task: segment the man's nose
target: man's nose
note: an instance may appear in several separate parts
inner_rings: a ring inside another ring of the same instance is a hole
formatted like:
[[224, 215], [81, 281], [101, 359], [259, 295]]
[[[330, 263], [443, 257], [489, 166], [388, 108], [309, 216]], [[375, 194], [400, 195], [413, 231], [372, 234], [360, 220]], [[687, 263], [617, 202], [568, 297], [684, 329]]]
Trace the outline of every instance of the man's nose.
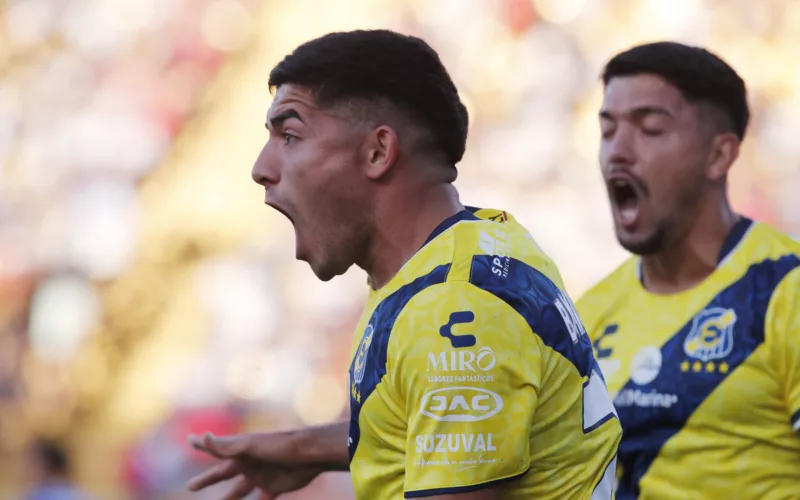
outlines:
[[632, 130], [628, 127], [619, 127], [615, 132], [612, 137], [604, 140], [603, 148], [601, 148], [602, 156], [601, 161], [603, 166], [614, 167], [631, 167], [635, 162], [634, 145], [633, 143], [634, 139]]
[[251, 175], [254, 182], [265, 187], [277, 184], [280, 179], [280, 169], [277, 161], [270, 155], [266, 145], [265, 145], [255, 162], [252, 168]]

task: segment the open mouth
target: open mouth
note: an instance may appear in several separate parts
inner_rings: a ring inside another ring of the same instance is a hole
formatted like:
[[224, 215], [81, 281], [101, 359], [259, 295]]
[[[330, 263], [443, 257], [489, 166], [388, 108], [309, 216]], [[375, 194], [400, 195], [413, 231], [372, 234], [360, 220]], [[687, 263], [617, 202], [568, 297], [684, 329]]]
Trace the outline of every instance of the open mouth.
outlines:
[[265, 204], [280, 213], [284, 216], [294, 225], [294, 222], [292, 218], [288, 213], [288, 212], [275, 203], [269, 201], [265, 201]]
[[629, 227], [634, 225], [639, 217], [641, 196], [641, 191], [631, 180], [626, 177], [616, 177], [608, 180], [608, 186], [611, 199], [619, 222], [624, 226]]

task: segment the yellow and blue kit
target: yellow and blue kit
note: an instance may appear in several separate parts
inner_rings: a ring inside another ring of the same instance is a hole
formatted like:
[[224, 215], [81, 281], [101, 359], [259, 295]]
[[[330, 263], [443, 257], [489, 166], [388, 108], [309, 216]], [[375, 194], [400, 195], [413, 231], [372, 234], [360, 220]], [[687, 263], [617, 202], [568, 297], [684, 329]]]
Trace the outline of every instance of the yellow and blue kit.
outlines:
[[372, 290], [357, 329], [349, 377], [351, 418], [349, 439], [350, 467], [357, 498], [366, 500], [425, 497], [497, 486], [503, 499], [611, 500], [615, 472], [615, 457], [622, 430], [593, 355], [591, 344], [553, 262], [543, 254], [527, 231], [504, 211], [468, 208], [443, 222], [423, 246], [385, 287]]
[[619, 482], [616, 499], [800, 499], [800, 379], [800, 243], [766, 225], [742, 218], [727, 238], [714, 273], [694, 288], [672, 295], [651, 294], [641, 285], [639, 257], [633, 257], [582, 297], [577, 306], [594, 345], [596, 358], [603, 372], [623, 427], [623, 438], [619, 448]]

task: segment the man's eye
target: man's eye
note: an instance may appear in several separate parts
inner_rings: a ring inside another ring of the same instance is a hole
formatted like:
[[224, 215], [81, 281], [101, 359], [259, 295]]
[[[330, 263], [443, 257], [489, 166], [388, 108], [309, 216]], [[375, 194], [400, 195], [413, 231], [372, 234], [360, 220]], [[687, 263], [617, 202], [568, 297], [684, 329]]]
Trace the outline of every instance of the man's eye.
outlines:
[[663, 130], [657, 129], [642, 129], [643, 133], [648, 136], [653, 136], [653, 137], [662, 135], [664, 133]]
[[287, 145], [291, 144], [292, 141], [296, 139], [293, 135], [289, 134], [283, 134], [284, 142], [285, 145]]

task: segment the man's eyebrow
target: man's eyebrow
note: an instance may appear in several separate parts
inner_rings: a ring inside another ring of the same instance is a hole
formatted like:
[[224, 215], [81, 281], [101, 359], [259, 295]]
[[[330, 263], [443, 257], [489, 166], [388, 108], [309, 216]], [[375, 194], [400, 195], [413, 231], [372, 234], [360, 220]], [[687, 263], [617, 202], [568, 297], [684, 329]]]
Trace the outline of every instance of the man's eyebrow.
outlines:
[[[648, 115], [656, 114], [657, 115], [662, 115], [670, 117], [674, 117], [674, 114], [666, 108], [655, 106], [641, 106], [620, 114], [625, 114], [637, 119], [640, 119]], [[615, 115], [606, 110], [600, 110], [599, 115], [600, 119], [613, 120], [615, 119]]]
[[293, 109], [288, 109], [275, 116], [271, 117], [265, 125], [269, 129], [279, 127], [287, 120], [291, 118], [294, 118], [298, 120], [302, 123], [304, 123], [302, 119], [297, 111]]

